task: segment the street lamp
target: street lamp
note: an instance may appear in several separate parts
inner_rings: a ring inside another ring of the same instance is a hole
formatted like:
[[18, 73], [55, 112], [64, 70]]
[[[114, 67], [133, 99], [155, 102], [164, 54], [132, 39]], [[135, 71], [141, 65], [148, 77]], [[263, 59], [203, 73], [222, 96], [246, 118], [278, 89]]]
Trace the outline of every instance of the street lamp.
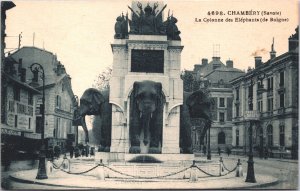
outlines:
[[[247, 162], [248, 164], [247, 174], [245, 182], [256, 183], [254, 168], [253, 153], [253, 145], [252, 141], [253, 139], [252, 130], [252, 126], [255, 119], [253, 121], [253, 117], [257, 117], [255, 112], [251, 114], [255, 116], [250, 116], [249, 121], [249, 157]], [[254, 82], [253, 78], [255, 74], [254, 72], [251, 77], [250, 85], [249, 90], [249, 100], [248, 105], [249, 103], [249, 110], [253, 112], [253, 90]], [[258, 88], [257, 92], [259, 93], [263, 93], [264, 91], [263, 84], [263, 80], [265, 77], [265, 73], [261, 71], [256, 73], [257, 77], [257, 81], [258, 79], [260, 81], [260, 85]]]
[[211, 123], [209, 120], [208, 126], [209, 124], [208, 129], [208, 147], [207, 160], [211, 160], [211, 156], [210, 141], [210, 133]]
[[256, 182], [254, 168], [253, 154], [252, 147], [252, 120], [250, 120], [249, 123], [250, 123], [249, 130], [249, 157], [247, 162], [248, 164], [246, 180], [245, 182], [257, 183]]
[[43, 67], [39, 64], [38, 63], [34, 63], [29, 67], [34, 76], [33, 80], [38, 81], [38, 73], [41, 73], [42, 75], [41, 77], [43, 82], [42, 91], [43, 92], [42, 99], [42, 106], [41, 104], [40, 109], [42, 116], [41, 137], [41, 141], [42, 141], [40, 149], [39, 157], [39, 161], [38, 172], [36, 178], [37, 179], [47, 179], [46, 164], [46, 154], [45, 147], [44, 132], [45, 126], [44, 128], [45, 120], [45, 75]]

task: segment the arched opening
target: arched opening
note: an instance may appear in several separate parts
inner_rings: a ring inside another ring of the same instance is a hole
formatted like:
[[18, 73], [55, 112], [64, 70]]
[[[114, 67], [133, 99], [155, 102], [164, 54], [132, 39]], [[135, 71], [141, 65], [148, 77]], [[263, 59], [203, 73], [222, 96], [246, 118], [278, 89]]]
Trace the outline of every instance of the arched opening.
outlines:
[[225, 133], [224, 132], [220, 132], [218, 135], [218, 144], [225, 144]]

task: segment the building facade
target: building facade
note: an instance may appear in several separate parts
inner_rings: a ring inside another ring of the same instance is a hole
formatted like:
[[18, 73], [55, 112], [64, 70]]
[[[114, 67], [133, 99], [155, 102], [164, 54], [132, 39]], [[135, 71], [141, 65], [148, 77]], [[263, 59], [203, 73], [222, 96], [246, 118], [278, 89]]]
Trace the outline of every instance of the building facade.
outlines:
[[251, 122], [253, 127], [253, 145], [256, 155], [262, 156], [267, 149], [270, 156], [276, 156], [297, 158], [298, 146], [298, 67], [298, 58], [299, 54], [298, 45], [298, 27], [295, 34], [289, 37], [289, 48], [288, 52], [276, 57], [276, 53], [274, 49], [274, 44], [271, 45], [270, 58], [266, 63], [261, 62], [261, 57], [255, 57], [255, 68], [250, 70], [244, 75], [231, 81], [234, 96], [233, 113], [232, 145], [236, 148], [236, 152], [245, 154], [248, 150], [249, 144], [248, 130]]
[[1, 1], [1, 69], [3, 68], [5, 55], [4, 50], [6, 47], [5, 39], [6, 35], [5, 31], [6, 27], [6, 11], [16, 6], [15, 5], [12, 1]]
[[[183, 76], [184, 86], [184, 91], [188, 92], [195, 91], [199, 89], [203, 89], [207, 91], [212, 100], [213, 104], [211, 108], [211, 118], [213, 122], [210, 131], [210, 146], [213, 151], [216, 151], [219, 146], [223, 151], [227, 147], [231, 147], [232, 139], [232, 102], [233, 100], [232, 87], [229, 81], [244, 74], [244, 72], [240, 70], [233, 67], [233, 61], [231, 60], [226, 61], [226, 65], [222, 63], [219, 56], [212, 57], [212, 61], [208, 63], [208, 59], [202, 59], [202, 63], [194, 65], [194, 71], [185, 71]], [[200, 137], [199, 131], [198, 131], [196, 126], [192, 126], [192, 135], [194, 151], [199, 151], [201, 148], [199, 137]], [[205, 144], [207, 144], [207, 135], [205, 139]]]
[[[63, 65], [57, 60], [57, 56], [48, 51], [33, 47], [23, 47], [9, 56], [14, 59], [19, 60], [25, 68], [29, 68], [34, 63], [38, 63], [42, 65], [45, 73], [45, 125], [45, 137], [48, 141], [48, 145], [50, 148], [56, 145], [60, 146], [64, 151], [70, 144], [74, 146], [76, 142], [75, 138], [77, 137], [75, 128], [72, 123], [73, 118], [74, 96], [71, 85], [71, 77], [67, 74]], [[26, 82], [42, 92], [42, 80], [39, 75], [36, 75], [28, 69], [25, 73]], [[36, 101], [36, 118], [37, 132], [41, 132], [41, 128], [42, 117], [39, 110], [42, 103], [42, 95], [39, 95]]]
[[24, 72], [26, 70], [20, 63], [15, 60], [11, 58], [5, 58], [3, 62], [3, 67], [1, 71], [1, 144], [3, 153], [3, 157], [8, 157], [7, 153], [14, 154], [25, 153], [29, 153], [33, 154], [36, 150], [40, 149], [37, 146], [41, 138], [41, 134], [37, 133], [36, 124], [36, 102], [37, 96], [41, 94], [41, 92], [25, 83]]

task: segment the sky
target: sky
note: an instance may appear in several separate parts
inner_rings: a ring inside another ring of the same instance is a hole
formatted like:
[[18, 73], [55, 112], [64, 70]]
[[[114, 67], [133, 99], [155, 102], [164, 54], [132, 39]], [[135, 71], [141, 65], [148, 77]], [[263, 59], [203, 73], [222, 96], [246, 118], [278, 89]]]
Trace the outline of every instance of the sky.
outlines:
[[[299, 22], [298, 10], [299, 4], [297, 0], [221, 0], [171, 0], [163, 2], [168, 5], [164, 12], [165, 18], [169, 9], [178, 20], [177, 26], [181, 32], [182, 45], [184, 46], [181, 56], [182, 69], [192, 70], [194, 65], [200, 63], [202, 58], [206, 58], [210, 61], [213, 55], [213, 45], [220, 45], [219, 54], [224, 64], [230, 58], [234, 63], [234, 67], [245, 71], [248, 67], [254, 67], [254, 53], [259, 54], [264, 62], [268, 60], [273, 37], [275, 41], [274, 46], [278, 56], [288, 51], [288, 37], [295, 33], [295, 29]], [[131, 1], [125, 0], [77, 0], [53, 1], [47, 0], [41, 1], [19, 0], [14, 2], [17, 6], [7, 12], [6, 29], [7, 39], [6, 37], [7, 48], [14, 48], [18, 48], [18, 35], [22, 32], [21, 46], [33, 46], [33, 37], [34, 35], [34, 46], [47, 50], [56, 54], [59, 61], [64, 64], [67, 72], [72, 77], [72, 87], [75, 95], [81, 96], [86, 88], [91, 88], [99, 73], [112, 65], [113, 57], [111, 45], [114, 41], [114, 27], [116, 17], [123, 13], [130, 12], [126, 5], [131, 5]], [[226, 18], [235, 19], [236, 17], [268, 19], [268, 22], [225, 22]], [[233, 11], [250, 11], [259, 12], [259, 15], [250, 15], [246, 16], [232, 15]], [[208, 18], [219, 19], [224, 18], [224, 22], [203, 22]], [[270, 22], [270, 18], [278, 18], [285, 19], [285, 22]], [[262, 11], [280, 13], [280, 15], [261, 15]], [[213, 11], [222, 12], [226, 15], [207, 15]], [[156, 1], [149, 1], [151, 5]]]

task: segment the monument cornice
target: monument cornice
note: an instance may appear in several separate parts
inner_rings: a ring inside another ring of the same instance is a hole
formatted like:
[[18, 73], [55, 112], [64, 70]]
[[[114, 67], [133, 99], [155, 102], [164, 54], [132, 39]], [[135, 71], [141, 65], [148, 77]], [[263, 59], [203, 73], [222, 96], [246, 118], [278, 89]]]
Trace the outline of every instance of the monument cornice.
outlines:
[[135, 41], [133, 42], [128, 42], [128, 48], [131, 49], [137, 48], [138, 49], [149, 49], [160, 50], [167, 49], [168, 45], [167, 42], [161, 42], [149, 41], [145, 42], [139, 41]]
[[171, 51], [181, 52], [183, 50], [184, 46], [168, 46], [168, 50]]

